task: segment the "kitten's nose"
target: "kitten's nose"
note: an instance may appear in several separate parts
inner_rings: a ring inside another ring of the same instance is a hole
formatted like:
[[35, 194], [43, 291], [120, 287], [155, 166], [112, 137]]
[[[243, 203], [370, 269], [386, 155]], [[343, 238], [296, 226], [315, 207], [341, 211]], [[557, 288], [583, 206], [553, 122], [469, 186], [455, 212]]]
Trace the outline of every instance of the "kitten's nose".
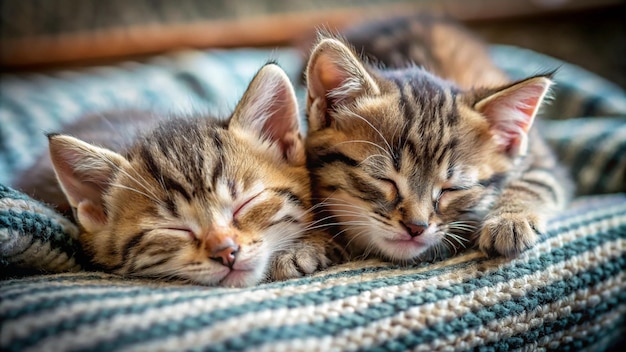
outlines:
[[408, 232], [411, 237], [415, 237], [421, 235], [428, 227], [428, 223], [419, 221], [413, 221], [405, 223], [403, 221], [402, 223]]
[[239, 246], [230, 238], [225, 238], [221, 243], [211, 250], [210, 259], [218, 262], [225, 266], [232, 268], [236, 259], [237, 254], [239, 250]]

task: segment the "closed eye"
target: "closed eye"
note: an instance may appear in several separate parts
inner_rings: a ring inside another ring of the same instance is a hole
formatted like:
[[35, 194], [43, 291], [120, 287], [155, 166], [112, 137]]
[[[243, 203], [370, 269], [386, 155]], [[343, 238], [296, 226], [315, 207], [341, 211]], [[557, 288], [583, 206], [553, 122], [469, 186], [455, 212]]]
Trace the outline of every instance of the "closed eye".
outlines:
[[191, 229], [184, 227], [169, 227], [167, 228], [161, 229], [167, 231], [168, 234], [177, 236], [187, 238], [194, 240], [198, 239], [197, 238], [196, 234]]
[[469, 188], [470, 187], [466, 187], [456, 186], [455, 187], [451, 187], [445, 188], [441, 190], [440, 195], [446, 192], [452, 192], [456, 191], [465, 190]]
[[255, 199], [263, 193], [264, 192], [260, 192], [248, 199], [239, 205], [237, 206], [233, 212], [233, 219], [236, 219], [241, 212], [243, 210]]
[[447, 193], [465, 190], [469, 189], [469, 187], [459, 186], [452, 186], [450, 187], [442, 188], [435, 200], [434, 205], [435, 212], [439, 214], [440, 209], [440, 203], [443, 196]]
[[383, 184], [383, 188], [386, 200], [389, 202], [392, 202], [396, 204], [400, 202], [400, 196], [399, 189], [396, 183], [396, 182], [391, 179], [387, 178], [376, 178]]

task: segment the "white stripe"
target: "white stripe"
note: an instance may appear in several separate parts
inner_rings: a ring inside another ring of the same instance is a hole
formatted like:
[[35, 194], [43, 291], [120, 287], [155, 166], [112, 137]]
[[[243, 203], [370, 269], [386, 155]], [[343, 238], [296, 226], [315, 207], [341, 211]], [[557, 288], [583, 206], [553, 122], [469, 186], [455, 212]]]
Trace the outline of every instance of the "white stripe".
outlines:
[[529, 351], [544, 350], [554, 350], [559, 348], [561, 340], [571, 340], [575, 338], [584, 338], [585, 336], [592, 335], [603, 334], [603, 330], [612, 328], [615, 326], [615, 322], [626, 312], [626, 306], [622, 305], [610, 313], [599, 317], [599, 318], [592, 321], [585, 322], [579, 325], [576, 325], [565, 331], [561, 331], [541, 338], [541, 339], [524, 350]]
[[[363, 347], [368, 339], [375, 339], [370, 342], [375, 344], [409, 334], [415, 330], [424, 329], [433, 324], [440, 323], [467, 313], [481, 309], [512, 298], [524, 296], [528, 290], [540, 288], [589, 268], [591, 262], [600, 264], [612, 260], [614, 256], [622, 254], [614, 252], [615, 243], [607, 243], [601, 247], [552, 266], [546, 267], [544, 271], [476, 290], [466, 295], [456, 296], [450, 299], [407, 309], [392, 316], [355, 329], [347, 330], [333, 336], [332, 346], [319, 346], [320, 341], [316, 338], [272, 342], [259, 346], [251, 351], [262, 351], [293, 350], [293, 343], [315, 349], [347, 349], [351, 346]], [[372, 303], [378, 303], [393, 294], [371, 290], [359, 303], [338, 301], [316, 307], [310, 312], [294, 310], [288, 313], [295, 317], [306, 317], [310, 320], [321, 321], [332, 311], [345, 312], [345, 306], [355, 307], [355, 311]], [[161, 343], [161, 346], [173, 346], [191, 340], [191, 336], [195, 337], [194, 343], [199, 344], [208, 342], [215, 343], [215, 331], [207, 330], [186, 334], [183, 341], [171, 338]], [[246, 326], [240, 320], [239, 325], [245, 328], [240, 331], [227, 330], [229, 337], [233, 337], [253, 327], [277, 326], [295, 324], [294, 319], [286, 319], [277, 312], [273, 312], [274, 320], [258, 321], [253, 326]], [[626, 249], [626, 239], [621, 239], [617, 242], [623, 253]], [[309, 323], [304, 318], [300, 318], [296, 323]], [[411, 289], [408, 287], [393, 287], [394, 290]], [[427, 346], [424, 351], [432, 351], [434, 346]], [[226, 334], [221, 332], [219, 338], [224, 339]], [[248, 317], [253, 322], [260, 317]], [[139, 345], [136, 350], [143, 349], [145, 345]], [[206, 335], [213, 338], [205, 340]], [[380, 298], [372, 300], [370, 296]], [[404, 295], [412, 292], [403, 291]], [[178, 345], [187, 348], [192, 346]], [[562, 275], [565, 271], [570, 274]], [[394, 329], [389, 331], [391, 325]]]
[[460, 334], [456, 334], [430, 344], [425, 351], [431, 351], [447, 346], [453, 346], [463, 349], [470, 349], [483, 344], [488, 344], [538, 327], [547, 322], [553, 321], [570, 315], [572, 309], [583, 310], [598, 304], [602, 298], [606, 299], [618, 295], [620, 291], [626, 288], [626, 281], [624, 281], [624, 273], [620, 273], [617, 277], [601, 282], [592, 288], [584, 288], [549, 304], [535, 307], [531, 310], [516, 316], [508, 316], [502, 319], [492, 321], [487, 324], [475, 329], [469, 329]]
[[60, 225], [66, 233], [70, 235], [74, 239], [78, 239], [79, 230], [75, 224], [52, 209], [40, 202], [32, 200], [2, 198], [0, 201], [0, 209], [7, 209], [17, 213], [18, 217], [22, 213], [33, 213], [51, 218], [54, 221]]

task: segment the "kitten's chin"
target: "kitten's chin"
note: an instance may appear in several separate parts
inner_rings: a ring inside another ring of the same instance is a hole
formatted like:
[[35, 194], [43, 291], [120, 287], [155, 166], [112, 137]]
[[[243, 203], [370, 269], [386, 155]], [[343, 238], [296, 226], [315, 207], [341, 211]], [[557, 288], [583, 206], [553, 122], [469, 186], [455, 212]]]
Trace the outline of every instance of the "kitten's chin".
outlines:
[[438, 241], [438, 237], [434, 231], [426, 231], [429, 232], [413, 238], [404, 233], [398, 233], [395, 235], [382, 237], [379, 235], [373, 239], [373, 243], [376, 247], [380, 256], [385, 259], [394, 262], [411, 262], [419, 260], [423, 254], [433, 247]]
[[260, 282], [263, 278], [263, 272], [260, 273], [255, 270], [232, 270], [219, 282], [219, 286], [228, 287], [247, 287], [252, 286]]
[[248, 260], [237, 262], [236, 261], [234, 266], [219, 282], [219, 286], [228, 287], [246, 287], [258, 284], [265, 276], [265, 272], [268, 266], [268, 260], [264, 255], [256, 260]]
[[385, 239], [378, 242], [378, 247], [383, 257], [394, 262], [407, 261], [411, 261], [416, 259], [430, 247], [420, 241], [410, 240], [391, 240]]

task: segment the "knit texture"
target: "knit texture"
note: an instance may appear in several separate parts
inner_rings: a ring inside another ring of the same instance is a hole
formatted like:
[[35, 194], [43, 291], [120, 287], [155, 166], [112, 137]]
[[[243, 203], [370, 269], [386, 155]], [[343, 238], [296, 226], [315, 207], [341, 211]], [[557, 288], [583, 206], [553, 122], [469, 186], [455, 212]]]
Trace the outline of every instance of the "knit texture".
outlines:
[[126, 278], [89, 270], [89, 263], [76, 240], [78, 232], [76, 226], [48, 207], [7, 186], [19, 170], [26, 169], [47, 146], [42, 131], [51, 131], [87, 112], [128, 106], [170, 111], [230, 111], [255, 72], [269, 57], [277, 60], [296, 83], [301, 62], [295, 51], [238, 50], [201, 52], [190, 51], [112, 66], [41, 74], [3, 74], [0, 98], [0, 337], [0, 351], [94, 351], [136, 350], [279, 351], [384, 350], [399, 351], [474, 350], [491, 351], [548, 349], [602, 351], [620, 342], [626, 331], [626, 192], [626, 166], [626, 96], [621, 89], [587, 72], [531, 51], [499, 46], [491, 50], [496, 61], [515, 78], [560, 66], [554, 103], [542, 111], [545, 122], [537, 126], [572, 169], [581, 194], [613, 193], [577, 198], [569, 208], [549, 221], [548, 232], [535, 247], [515, 259], [489, 258], [472, 249], [446, 260], [405, 267], [374, 261], [346, 263], [309, 277], [239, 289], [194, 286], [182, 283]]
[[535, 248], [512, 260], [486, 257], [472, 250], [442, 262], [406, 267], [399, 267], [375, 261], [351, 263], [306, 278], [266, 284], [246, 289], [211, 288], [125, 278], [99, 273], [56, 274], [4, 281], [0, 290], [1, 349], [9, 351], [122, 350], [150, 351], [155, 350], [259, 351], [406, 350], [436, 351], [448, 348], [458, 350], [505, 350], [542, 348], [579, 351], [601, 351], [622, 334], [626, 315], [626, 194], [579, 199], [568, 211], [551, 221], [548, 233]]

